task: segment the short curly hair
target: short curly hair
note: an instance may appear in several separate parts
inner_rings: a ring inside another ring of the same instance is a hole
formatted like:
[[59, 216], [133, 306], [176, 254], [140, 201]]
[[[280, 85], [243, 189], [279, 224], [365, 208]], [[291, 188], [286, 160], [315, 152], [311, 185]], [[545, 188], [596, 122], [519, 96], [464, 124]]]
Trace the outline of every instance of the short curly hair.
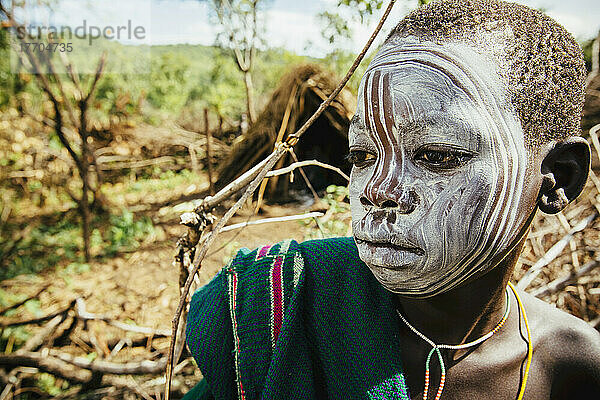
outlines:
[[386, 41], [409, 36], [435, 41], [463, 41], [477, 45], [477, 38], [488, 32], [509, 31], [508, 39], [502, 39], [502, 58], [498, 57], [498, 62], [505, 66], [503, 74], [514, 106], [520, 119], [527, 144], [536, 145], [580, 134], [580, 126], [584, 100], [586, 69], [582, 50], [571, 34], [555, 21], [541, 12], [521, 5], [494, 0], [441, 0], [432, 2], [411, 12], [390, 33]]

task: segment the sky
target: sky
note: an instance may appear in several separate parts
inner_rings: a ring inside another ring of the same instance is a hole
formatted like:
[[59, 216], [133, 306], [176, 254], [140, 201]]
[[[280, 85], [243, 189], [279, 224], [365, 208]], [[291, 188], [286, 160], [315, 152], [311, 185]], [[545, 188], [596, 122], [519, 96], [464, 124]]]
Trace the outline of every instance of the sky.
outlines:
[[[129, 20], [134, 26], [144, 26], [144, 37], [132, 40], [127, 37], [121, 38], [121, 42], [136, 44], [172, 44], [183, 43], [213, 45], [220, 26], [211, 17], [206, 1], [193, 0], [58, 0], [58, 6], [53, 9], [50, 15], [28, 15], [27, 20], [44, 20], [53, 25], [79, 26], [84, 19], [88, 25], [107, 26], [126, 25]], [[332, 47], [321, 37], [322, 25], [316, 17], [318, 13], [326, 10], [335, 11], [337, 0], [268, 0], [264, 14], [265, 28], [264, 37], [269, 47], [283, 47], [299, 54], [321, 56], [327, 53]], [[600, 8], [597, 0], [516, 0], [516, 2], [535, 8], [543, 8], [548, 14], [566, 27], [577, 39], [588, 39], [594, 37], [600, 29]], [[352, 42], [340, 42], [333, 45], [358, 52], [368, 38], [383, 10], [364, 24], [357, 21], [350, 23], [354, 35]], [[388, 32], [408, 11], [416, 6], [417, 0], [398, 0], [382, 32]]]

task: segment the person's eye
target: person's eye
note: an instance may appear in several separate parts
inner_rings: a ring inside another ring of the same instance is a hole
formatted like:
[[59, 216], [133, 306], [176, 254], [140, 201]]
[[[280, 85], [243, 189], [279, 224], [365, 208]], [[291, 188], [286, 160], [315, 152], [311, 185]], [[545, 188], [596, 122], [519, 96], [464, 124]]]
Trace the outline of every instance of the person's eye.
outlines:
[[472, 154], [464, 151], [450, 148], [437, 147], [426, 147], [418, 150], [415, 156], [415, 161], [417, 161], [432, 169], [443, 169], [441, 170], [457, 168], [461, 166], [472, 158]]
[[363, 150], [350, 150], [349, 154], [345, 157], [347, 161], [354, 166], [361, 167], [376, 159], [375, 155]]

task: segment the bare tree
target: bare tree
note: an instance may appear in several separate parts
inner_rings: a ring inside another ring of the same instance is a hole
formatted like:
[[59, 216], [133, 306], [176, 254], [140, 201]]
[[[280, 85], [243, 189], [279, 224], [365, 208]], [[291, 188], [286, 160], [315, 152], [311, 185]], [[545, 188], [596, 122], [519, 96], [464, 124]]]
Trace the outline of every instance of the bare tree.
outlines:
[[[29, 45], [21, 45], [18, 53], [23, 64], [29, 66], [40, 88], [45, 94], [52, 104], [54, 113], [50, 118], [43, 117], [38, 121], [53, 129], [74, 163], [81, 181], [82, 193], [78, 196], [65, 187], [66, 191], [78, 205], [79, 210], [82, 220], [82, 233], [84, 245], [84, 256], [86, 261], [90, 261], [90, 238], [91, 208], [101, 209], [105, 201], [100, 192], [102, 177], [94, 154], [89, 147], [88, 109], [91, 102], [105, 66], [105, 54], [98, 62], [95, 74], [92, 76], [87, 88], [83, 88], [78, 75], [64, 54], [62, 59], [70, 81], [75, 89], [69, 93], [62, 81], [61, 76], [57, 71], [48, 52], [34, 51]], [[24, 32], [24, 26], [15, 20], [12, 10], [7, 7], [0, 0], [0, 11], [14, 30]], [[20, 44], [26, 44], [27, 36], [15, 35]]]
[[199, 0], [199, 1], [208, 3], [218, 20], [223, 31], [218, 37], [224, 46], [232, 50], [234, 58], [239, 69], [243, 73], [246, 92], [246, 102], [247, 114], [250, 124], [254, 123], [256, 119], [253, 82], [251, 73], [253, 68], [256, 54], [256, 48], [260, 38], [260, 29], [258, 15], [266, 0]]

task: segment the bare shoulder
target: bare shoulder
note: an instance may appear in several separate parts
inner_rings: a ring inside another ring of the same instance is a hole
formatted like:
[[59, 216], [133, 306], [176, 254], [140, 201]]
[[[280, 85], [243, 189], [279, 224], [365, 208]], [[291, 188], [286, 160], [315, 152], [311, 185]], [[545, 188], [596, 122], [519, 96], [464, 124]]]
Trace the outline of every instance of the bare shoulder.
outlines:
[[576, 394], [587, 397], [592, 393], [600, 394], [600, 333], [586, 322], [565, 312], [526, 293], [520, 292], [530, 323], [534, 345], [534, 357], [543, 362], [545, 367], [552, 375], [552, 398], [577, 398]]

